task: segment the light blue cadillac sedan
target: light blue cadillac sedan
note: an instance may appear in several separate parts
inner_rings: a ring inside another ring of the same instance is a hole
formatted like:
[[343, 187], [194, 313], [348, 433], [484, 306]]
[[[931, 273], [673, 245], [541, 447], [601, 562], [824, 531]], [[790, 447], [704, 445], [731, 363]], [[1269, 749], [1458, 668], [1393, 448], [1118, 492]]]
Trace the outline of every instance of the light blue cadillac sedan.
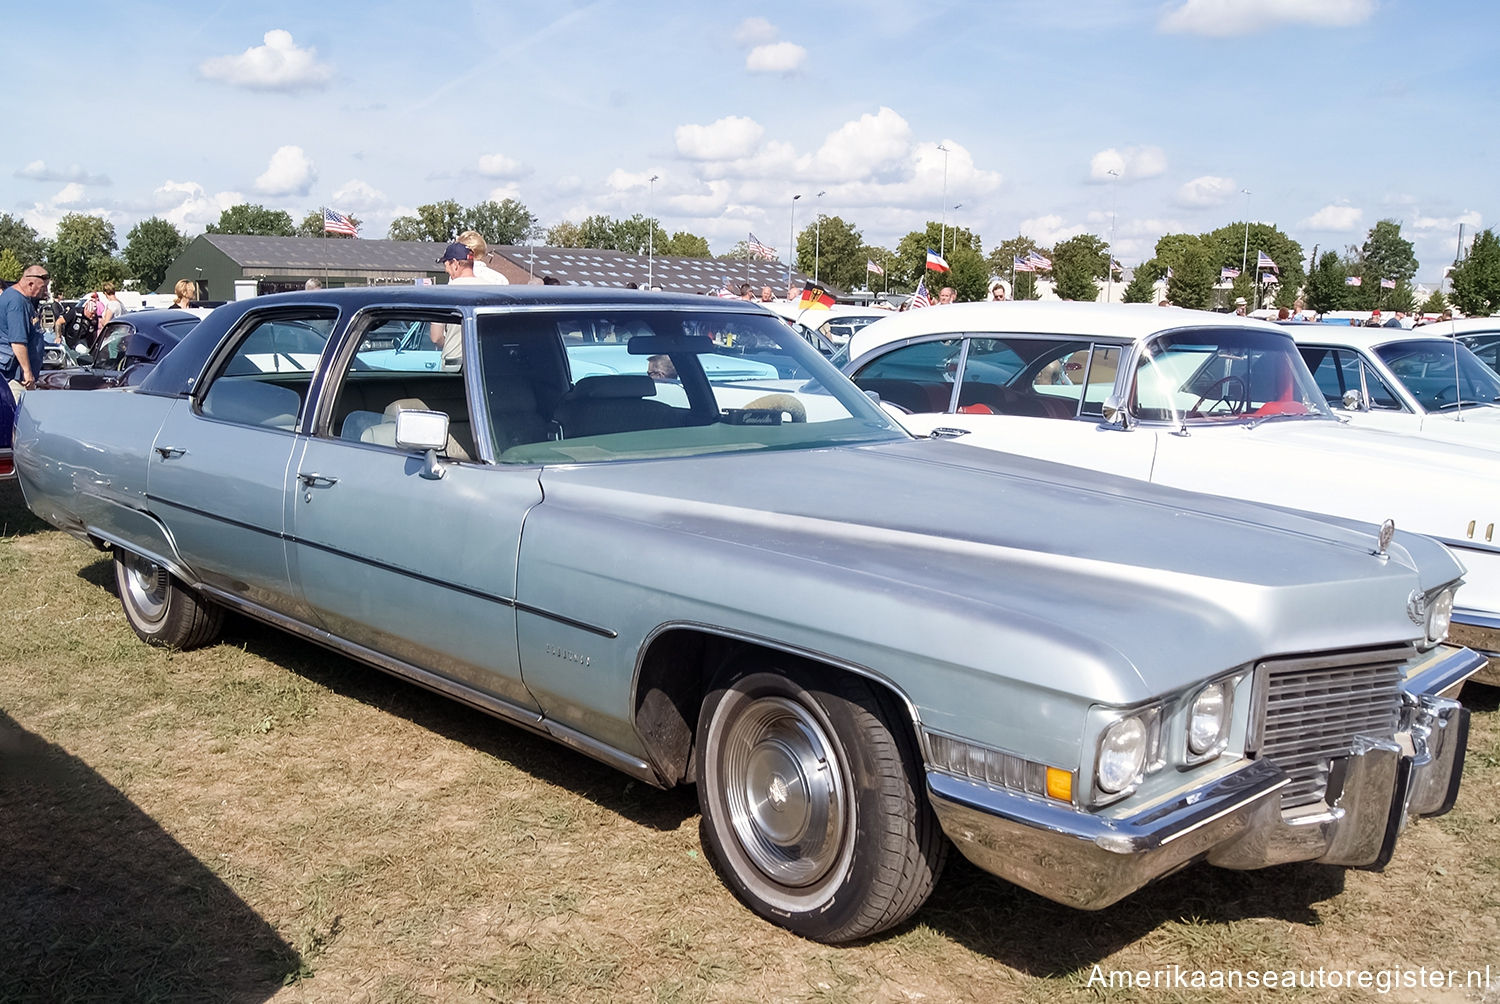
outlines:
[[[256, 298], [216, 309], [136, 389], [25, 395], [16, 424], [15, 463], [28, 504], [43, 518], [113, 553], [124, 615], [145, 642], [184, 648], [212, 643], [226, 610], [239, 611], [545, 735], [656, 786], [697, 785], [704, 847], [729, 886], [755, 912], [808, 938], [841, 943], [900, 924], [923, 904], [952, 846], [997, 875], [1076, 908], [1101, 908], [1195, 859], [1241, 870], [1301, 859], [1372, 868], [1386, 862], [1407, 822], [1453, 806], [1466, 744], [1467, 712], [1448, 696], [1483, 660], [1444, 641], [1461, 566], [1427, 537], [1183, 492], [949, 442], [914, 439], [782, 322], [751, 304], [640, 292], [476, 286], [318, 291]], [[294, 354], [265, 356], [262, 333], [292, 326], [315, 337]]]

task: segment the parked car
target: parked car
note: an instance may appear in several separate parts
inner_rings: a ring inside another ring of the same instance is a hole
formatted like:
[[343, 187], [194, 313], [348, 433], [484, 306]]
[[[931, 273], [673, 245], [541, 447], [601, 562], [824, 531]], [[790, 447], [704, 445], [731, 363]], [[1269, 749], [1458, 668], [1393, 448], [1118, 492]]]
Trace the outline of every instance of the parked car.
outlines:
[[1500, 450], [1500, 377], [1462, 342], [1424, 329], [1412, 332], [1401, 329], [1340, 327], [1320, 324], [1285, 324], [1332, 410], [1353, 425], [1405, 433], [1465, 445]]
[[889, 315], [891, 311], [881, 308], [838, 305], [828, 308], [803, 308], [799, 303], [782, 301], [770, 301], [759, 304], [788, 320], [800, 323], [820, 333], [836, 345], [842, 345], [856, 332], [866, 326]]
[[190, 331], [208, 311], [164, 308], [128, 312], [111, 321], [100, 330], [90, 345], [69, 347], [64, 368], [43, 371], [37, 378], [38, 389], [94, 389], [139, 383], [155, 364]]
[[[28, 505], [44, 519], [112, 553], [125, 618], [147, 643], [191, 648], [214, 640], [226, 608], [258, 618], [564, 743], [657, 787], [696, 783], [704, 847], [729, 886], [758, 914], [810, 938], [838, 943], [899, 924], [929, 896], [951, 843], [984, 868], [1063, 903], [1097, 909], [1200, 857], [1236, 869], [1300, 860], [1379, 867], [1407, 819], [1446, 812], [1456, 798], [1468, 713], [1448, 696], [1483, 659], [1442, 643], [1461, 566], [1426, 537], [1188, 493], [908, 435], [784, 323], [753, 305], [698, 297], [525, 286], [342, 289], [261, 297], [223, 307], [191, 332], [136, 389], [25, 395], [17, 421], [16, 462]], [[391, 331], [435, 323], [458, 370], [381, 370], [362, 357], [391, 351]], [[604, 320], [616, 334], [615, 353], [671, 364], [671, 372], [577, 375], [590, 344], [572, 335]], [[271, 369], [251, 361], [290, 324], [328, 333], [314, 365]], [[726, 377], [747, 346], [794, 359], [803, 376], [764, 389], [782, 370]]]
[[[1252, 319], [1143, 305], [1017, 302], [960, 304], [902, 314], [871, 326], [853, 337], [845, 370], [859, 386], [912, 412], [901, 421], [916, 434], [960, 437], [964, 442], [1177, 487], [1377, 523], [1391, 517], [1402, 528], [1434, 536], [1458, 552], [1468, 571], [1454, 614], [1454, 637], [1495, 657], [1500, 648], [1500, 454], [1376, 429], [1356, 428], [1335, 418], [1285, 327]], [[926, 360], [926, 378], [917, 378], [911, 360]], [[1485, 678], [1500, 683], [1494, 666]]]

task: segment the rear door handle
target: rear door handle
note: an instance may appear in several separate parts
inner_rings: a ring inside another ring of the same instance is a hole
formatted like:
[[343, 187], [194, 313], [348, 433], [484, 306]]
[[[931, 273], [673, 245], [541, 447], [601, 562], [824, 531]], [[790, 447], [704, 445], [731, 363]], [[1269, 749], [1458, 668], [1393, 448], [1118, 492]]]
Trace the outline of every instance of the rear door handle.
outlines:
[[160, 456], [162, 460], [167, 460], [179, 456], [185, 455], [188, 451], [183, 448], [179, 448], [160, 446], [154, 447], [154, 449]]
[[335, 477], [324, 476], [317, 473], [299, 473], [298, 478], [305, 487], [323, 487], [335, 485], [339, 479]]
[[936, 427], [929, 433], [929, 437], [934, 439], [953, 438], [969, 434], [971, 430], [949, 427]]

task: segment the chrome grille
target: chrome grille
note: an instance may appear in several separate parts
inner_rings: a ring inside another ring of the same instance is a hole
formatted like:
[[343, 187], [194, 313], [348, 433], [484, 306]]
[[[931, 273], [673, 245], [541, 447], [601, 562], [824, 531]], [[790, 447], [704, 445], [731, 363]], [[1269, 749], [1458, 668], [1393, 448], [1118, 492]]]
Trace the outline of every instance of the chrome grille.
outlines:
[[1287, 772], [1293, 780], [1283, 791], [1284, 808], [1317, 802], [1325, 796], [1333, 761], [1352, 752], [1354, 736], [1391, 737], [1398, 723], [1402, 666], [1415, 653], [1411, 647], [1401, 647], [1316, 654], [1263, 661], [1257, 668], [1258, 687], [1262, 697], [1258, 752]]

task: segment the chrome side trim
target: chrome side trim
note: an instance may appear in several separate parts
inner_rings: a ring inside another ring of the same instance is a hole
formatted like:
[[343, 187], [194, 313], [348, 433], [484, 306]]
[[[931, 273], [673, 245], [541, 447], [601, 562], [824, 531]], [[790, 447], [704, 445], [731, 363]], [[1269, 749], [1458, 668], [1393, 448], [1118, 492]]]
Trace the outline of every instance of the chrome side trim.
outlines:
[[602, 743], [586, 734], [549, 720], [544, 720], [544, 725], [549, 736], [560, 743], [612, 766], [658, 788], [666, 788], [654, 768], [644, 760]]
[[135, 554], [161, 566], [175, 577], [195, 588], [200, 588], [195, 575], [179, 562], [175, 556], [163, 555], [132, 542], [127, 541], [117, 535], [89, 526], [85, 531], [88, 537], [103, 542], [112, 548]]

